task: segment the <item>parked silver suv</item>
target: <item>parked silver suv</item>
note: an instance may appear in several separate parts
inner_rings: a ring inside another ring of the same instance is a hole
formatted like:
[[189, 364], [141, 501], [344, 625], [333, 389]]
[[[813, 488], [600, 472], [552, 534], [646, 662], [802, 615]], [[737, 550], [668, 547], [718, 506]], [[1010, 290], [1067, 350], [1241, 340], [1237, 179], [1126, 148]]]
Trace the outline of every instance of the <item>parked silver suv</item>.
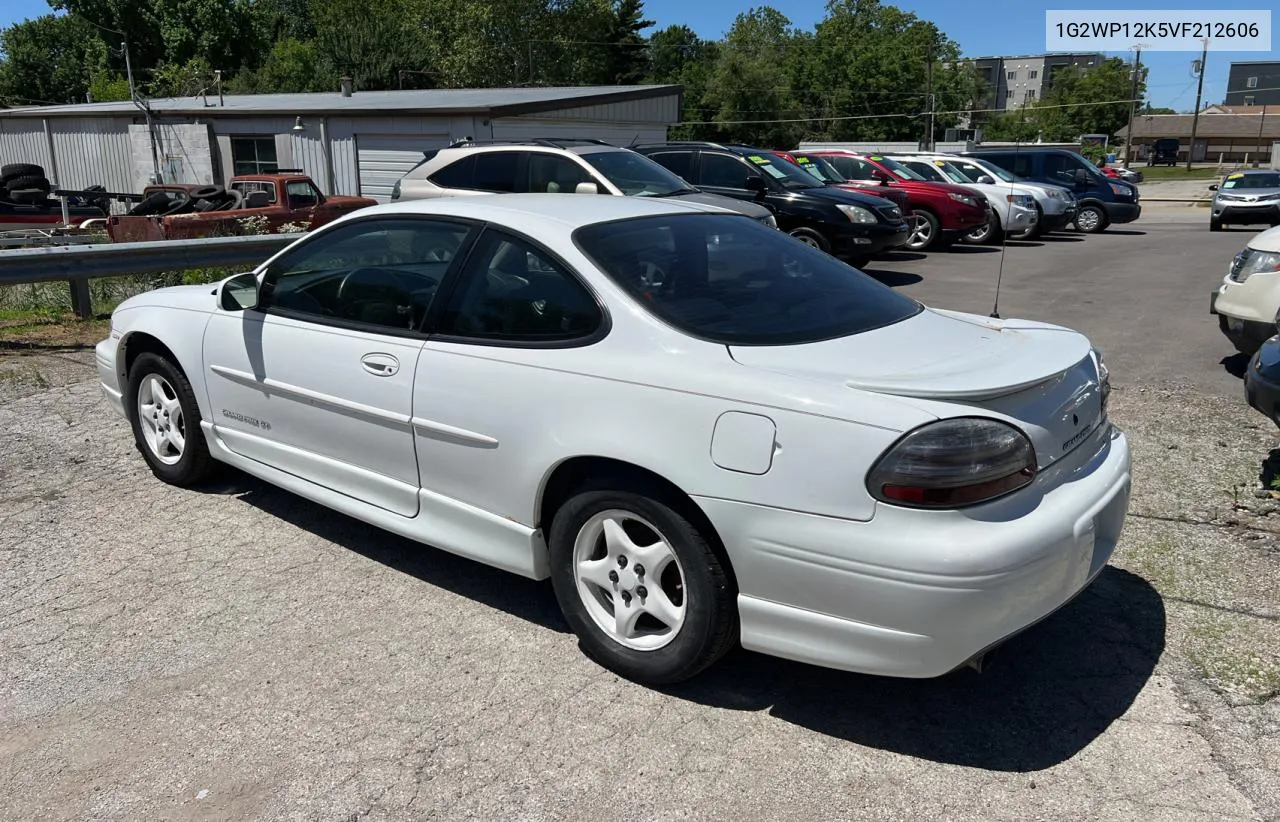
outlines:
[[675, 174], [642, 154], [597, 140], [570, 138], [546, 138], [523, 141], [458, 141], [446, 148], [424, 152], [424, 159], [393, 186], [392, 200], [478, 195], [496, 193], [560, 193], [677, 198], [737, 211], [776, 227], [776, 220], [769, 208], [753, 203], [700, 191]]

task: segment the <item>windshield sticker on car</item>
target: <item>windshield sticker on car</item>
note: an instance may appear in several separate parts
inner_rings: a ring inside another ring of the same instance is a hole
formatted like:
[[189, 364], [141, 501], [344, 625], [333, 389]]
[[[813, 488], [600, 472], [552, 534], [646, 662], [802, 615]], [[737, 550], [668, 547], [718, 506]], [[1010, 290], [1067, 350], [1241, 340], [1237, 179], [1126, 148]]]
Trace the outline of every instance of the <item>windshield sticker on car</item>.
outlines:
[[766, 158], [759, 155], [748, 155], [748, 160], [756, 164], [761, 165], [767, 165], [771, 162]]
[[762, 165], [763, 170], [775, 179], [780, 179], [786, 177], [786, 173], [773, 165]]
[[883, 157], [879, 155], [869, 155], [869, 159], [879, 162], [879, 161], [883, 161]]
[[796, 158], [797, 163], [801, 165], [806, 165], [811, 163], [811, 160], [809, 158], [801, 156]]
[[1239, 172], [1228, 175], [1227, 180], [1233, 180], [1242, 178], [1244, 175]]
[[934, 165], [939, 168], [943, 168], [945, 164], [941, 161], [935, 160]]

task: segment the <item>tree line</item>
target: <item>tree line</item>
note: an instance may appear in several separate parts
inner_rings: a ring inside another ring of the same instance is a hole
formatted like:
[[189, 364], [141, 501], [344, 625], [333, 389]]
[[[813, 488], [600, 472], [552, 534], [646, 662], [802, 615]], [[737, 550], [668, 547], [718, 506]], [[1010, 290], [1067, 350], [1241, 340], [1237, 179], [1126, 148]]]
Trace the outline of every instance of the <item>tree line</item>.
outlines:
[[[705, 40], [684, 24], [659, 28], [644, 16], [643, 0], [48, 0], [55, 13], [18, 23], [0, 32], [0, 106], [129, 100], [124, 43], [139, 93], [151, 98], [224, 93], [336, 92], [341, 77], [351, 77], [357, 90], [667, 83], [684, 85], [684, 122], [671, 136], [791, 147], [801, 140], [916, 140], [924, 138], [931, 112], [937, 138], [982, 97], [980, 80], [961, 58], [960, 46], [929, 21], [878, 0], [829, 0], [823, 19], [810, 29], [795, 26], [779, 9], [762, 5], [739, 14], [723, 38]], [[1092, 102], [1129, 99], [1131, 82], [1126, 64], [1114, 59], [1089, 73], [1067, 73], [1040, 102], [1008, 115], [975, 114], [987, 124], [989, 138], [1075, 139], [1082, 133], [1110, 133], [1123, 124], [1128, 104]]]

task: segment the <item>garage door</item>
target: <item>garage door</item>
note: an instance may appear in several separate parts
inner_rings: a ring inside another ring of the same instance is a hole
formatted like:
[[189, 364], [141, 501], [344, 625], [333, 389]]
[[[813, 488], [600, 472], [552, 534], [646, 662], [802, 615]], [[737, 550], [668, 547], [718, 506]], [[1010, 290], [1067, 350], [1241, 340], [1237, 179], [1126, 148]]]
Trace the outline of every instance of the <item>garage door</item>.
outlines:
[[381, 202], [388, 202], [395, 183], [422, 160], [425, 151], [445, 147], [449, 142], [447, 134], [406, 136], [402, 135], [370, 135], [358, 134], [356, 138], [360, 193], [364, 196], [371, 197]]

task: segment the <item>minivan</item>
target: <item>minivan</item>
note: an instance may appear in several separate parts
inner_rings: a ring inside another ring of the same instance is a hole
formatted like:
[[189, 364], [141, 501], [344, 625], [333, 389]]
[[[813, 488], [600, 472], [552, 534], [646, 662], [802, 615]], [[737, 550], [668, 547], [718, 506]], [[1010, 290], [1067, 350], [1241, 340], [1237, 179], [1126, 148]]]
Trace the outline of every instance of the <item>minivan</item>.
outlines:
[[976, 149], [964, 154], [987, 160], [1019, 177], [1038, 182], [1057, 184], [1069, 188], [1077, 198], [1078, 206], [1075, 221], [1077, 229], [1086, 233], [1102, 232], [1113, 223], [1128, 223], [1137, 220], [1141, 213], [1137, 186], [1117, 179], [1108, 178], [1102, 171], [1079, 154], [1070, 150], [1027, 147]]

